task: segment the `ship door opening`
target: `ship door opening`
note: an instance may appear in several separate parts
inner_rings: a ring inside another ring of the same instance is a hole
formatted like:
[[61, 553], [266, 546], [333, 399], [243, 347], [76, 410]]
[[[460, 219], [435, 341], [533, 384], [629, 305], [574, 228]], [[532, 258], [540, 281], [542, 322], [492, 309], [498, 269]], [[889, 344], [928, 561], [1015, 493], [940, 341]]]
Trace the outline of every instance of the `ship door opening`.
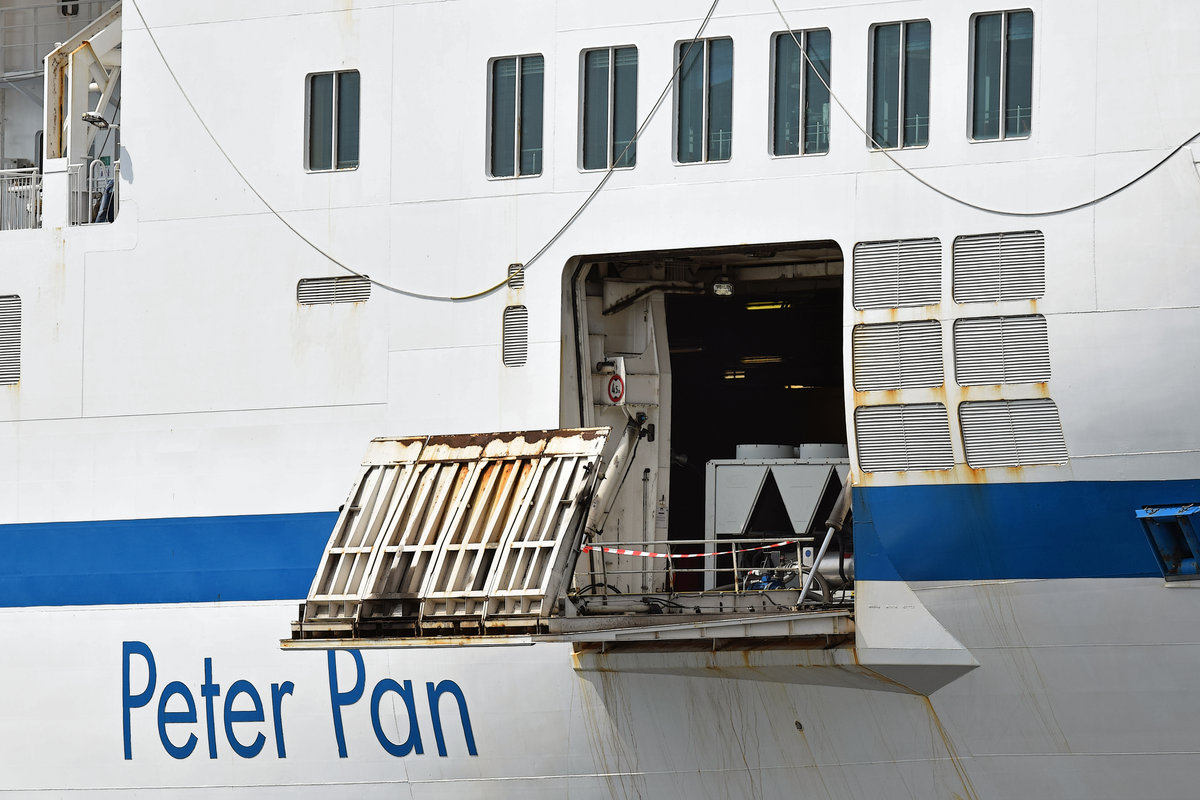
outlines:
[[[563, 423], [613, 427], [606, 461], [624, 445], [625, 468], [605, 479], [619, 482], [604, 499], [612, 505], [595, 539], [615, 550], [667, 553], [666, 559], [591, 550], [576, 571], [611, 592], [676, 592], [793, 588], [824, 537], [826, 522], [849, 471], [842, 348], [843, 262], [837, 243], [826, 241], [612, 254], [580, 258], [566, 270], [565, 310], [573, 322], [564, 341]], [[827, 603], [847, 598], [852, 575], [852, 543], [846, 529], [822, 563], [820, 589]], [[638, 437], [619, 435], [633, 421]]]

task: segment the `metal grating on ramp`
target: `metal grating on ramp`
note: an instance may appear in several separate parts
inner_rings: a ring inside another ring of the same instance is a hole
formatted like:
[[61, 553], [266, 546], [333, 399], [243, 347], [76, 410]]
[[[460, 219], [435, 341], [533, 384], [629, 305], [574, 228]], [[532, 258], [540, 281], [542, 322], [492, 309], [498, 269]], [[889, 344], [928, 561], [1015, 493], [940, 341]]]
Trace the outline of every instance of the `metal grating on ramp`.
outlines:
[[590, 494], [608, 429], [566, 429], [497, 434], [455, 435], [373, 440], [359, 477], [340, 514], [309, 593], [301, 623], [304, 636], [438, 629], [534, 628], [546, 617], [569, 581]]

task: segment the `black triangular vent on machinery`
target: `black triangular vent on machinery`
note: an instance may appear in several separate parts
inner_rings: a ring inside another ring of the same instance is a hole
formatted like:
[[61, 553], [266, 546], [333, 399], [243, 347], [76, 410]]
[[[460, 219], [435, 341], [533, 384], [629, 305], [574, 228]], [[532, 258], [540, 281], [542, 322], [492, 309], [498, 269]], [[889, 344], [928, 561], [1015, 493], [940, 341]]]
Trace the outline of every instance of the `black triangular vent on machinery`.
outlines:
[[747, 535], [765, 536], [776, 535], [790, 535], [796, 533], [793, 529], [789, 514], [773, 474], [768, 470], [758, 494], [745, 531]]

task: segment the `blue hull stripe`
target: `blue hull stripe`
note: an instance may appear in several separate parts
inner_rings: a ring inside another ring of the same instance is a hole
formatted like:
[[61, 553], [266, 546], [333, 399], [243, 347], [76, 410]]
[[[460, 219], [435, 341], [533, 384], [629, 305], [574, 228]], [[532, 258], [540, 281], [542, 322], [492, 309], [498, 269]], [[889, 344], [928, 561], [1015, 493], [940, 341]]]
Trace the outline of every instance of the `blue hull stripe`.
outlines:
[[921, 581], [1050, 578], [1162, 577], [1157, 562], [1135, 512], [1143, 506], [1178, 505], [1200, 501], [1200, 480], [1177, 481], [1075, 482], [1051, 483], [864, 487], [855, 491], [854, 508], [855, 570], [860, 579]]
[[105, 604], [304, 599], [338, 515], [334, 511], [318, 513], [0, 525], [0, 606], [87, 605]]
[[[1134, 510], [1149, 505], [1178, 505], [1200, 501], [1200, 480], [1147, 482], [1100, 482], [862, 487], [854, 495], [855, 568], [859, 579], [929, 581], [1046, 578], [1158, 577], [1161, 573]], [[334, 512], [294, 514], [0, 525], [0, 607], [304, 599], [338, 515]]]

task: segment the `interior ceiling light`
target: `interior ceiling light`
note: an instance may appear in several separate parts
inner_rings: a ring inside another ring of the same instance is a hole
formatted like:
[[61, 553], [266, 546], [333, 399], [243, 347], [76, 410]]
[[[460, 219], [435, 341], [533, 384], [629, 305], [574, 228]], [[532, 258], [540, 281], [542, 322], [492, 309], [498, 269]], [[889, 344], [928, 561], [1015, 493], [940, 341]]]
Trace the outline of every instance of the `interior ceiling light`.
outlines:
[[724, 374], [724, 379], [728, 380], [743, 379], [747, 376], [744, 370], [726, 370]]
[[780, 310], [790, 308], [791, 304], [783, 301], [756, 301], [746, 303], [746, 310], [750, 311], [763, 310]]
[[784, 359], [779, 356], [744, 356], [739, 360], [744, 364], [765, 364], [782, 363]]
[[712, 293], [717, 296], [728, 297], [734, 295], [734, 287], [732, 282], [724, 274], [712, 284]]

